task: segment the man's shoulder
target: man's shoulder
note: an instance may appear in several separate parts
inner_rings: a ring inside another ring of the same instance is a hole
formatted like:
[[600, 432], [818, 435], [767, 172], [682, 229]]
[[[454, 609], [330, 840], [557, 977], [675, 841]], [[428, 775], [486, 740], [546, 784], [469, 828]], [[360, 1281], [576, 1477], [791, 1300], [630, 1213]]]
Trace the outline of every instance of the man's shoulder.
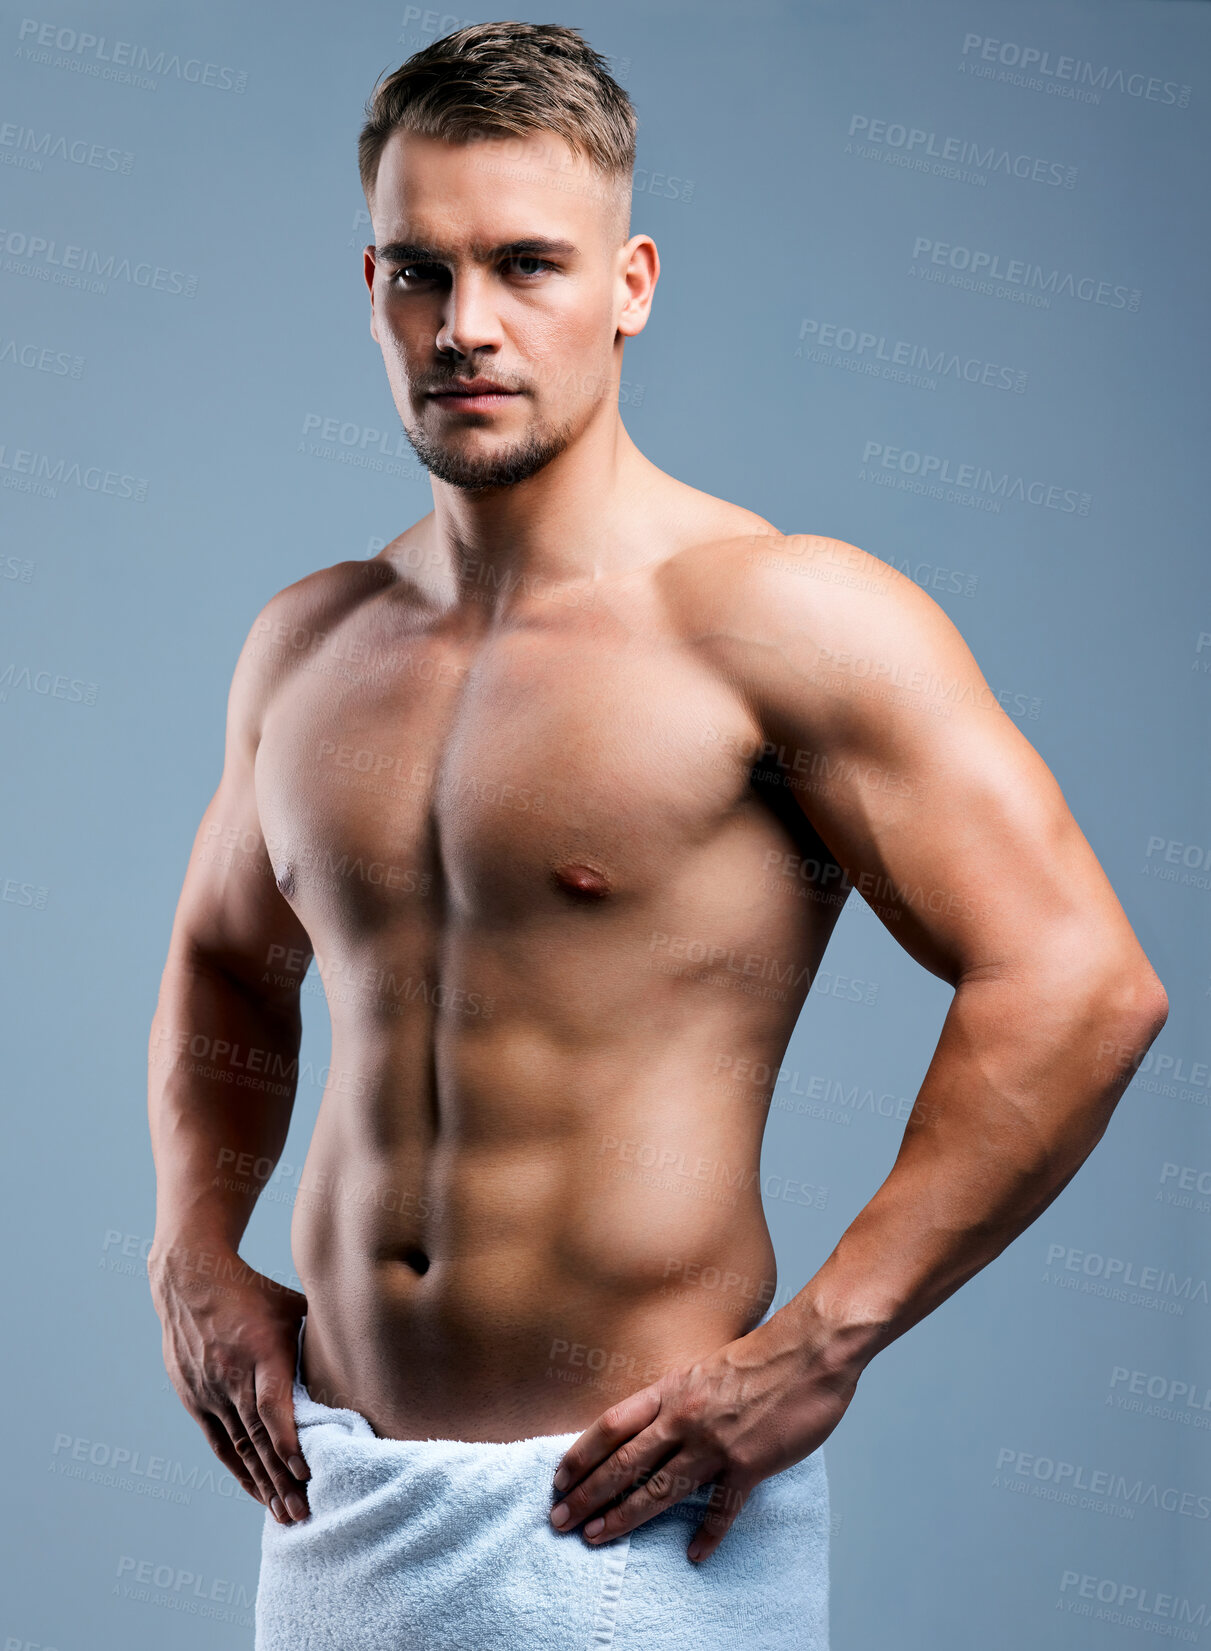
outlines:
[[890, 564], [851, 543], [827, 536], [807, 533], [784, 534], [765, 523], [748, 530], [715, 536], [678, 553], [662, 571], [672, 600], [696, 637], [744, 635], [773, 642], [795, 631], [857, 635], [884, 620], [894, 622], [903, 611], [937, 607], [921, 589]]
[[230, 708], [235, 718], [254, 738], [272, 701], [325, 645], [335, 630], [359, 607], [398, 582], [397, 573], [379, 558], [343, 560], [312, 571], [279, 590], [265, 602], [248, 629], [232, 678]]
[[314, 570], [279, 590], [265, 603], [252, 627], [252, 635], [281, 631], [283, 627], [298, 631], [301, 646], [305, 631], [321, 637], [325, 626], [397, 582], [398, 577], [390, 565], [378, 556], [366, 559], [347, 559]]
[[850, 727], [873, 720], [886, 725], [894, 708], [952, 708], [956, 698], [982, 705], [989, 697], [977, 664], [959, 631], [936, 600], [897, 568], [851, 543], [827, 536], [758, 531], [705, 543], [669, 568], [670, 604], [684, 640], [740, 691], [756, 715], [773, 706], [809, 706], [813, 718]]
[[394, 599], [425, 606], [427, 583], [438, 561], [430, 544], [432, 511], [386, 543], [375, 555], [366, 558], [341, 560], [307, 574], [275, 594], [262, 609], [252, 630], [265, 623], [272, 628], [285, 625], [299, 629], [300, 643], [307, 629], [322, 637], [326, 629], [386, 592]]

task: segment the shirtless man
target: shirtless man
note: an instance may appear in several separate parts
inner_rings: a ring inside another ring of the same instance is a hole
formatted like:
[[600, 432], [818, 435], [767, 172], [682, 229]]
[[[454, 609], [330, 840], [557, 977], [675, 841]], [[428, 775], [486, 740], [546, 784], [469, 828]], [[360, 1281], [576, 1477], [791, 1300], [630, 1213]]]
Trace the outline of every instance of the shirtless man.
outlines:
[[[537, 1516], [558, 1550], [606, 1548], [701, 1491], [691, 1559], [721, 1548], [758, 1486], [820, 1451], [871, 1359], [999, 1254], [1063, 1189], [1101, 1136], [1132, 1070], [1165, 1021], [1166, 995], [1050, 772], [994, 698], [953, 624], [917, 586], [851, 544], [778, 530], [755, 514], [673, 480], [636, 450], [617, 411], [624, 343], [646, 326], [660, 266], [652, 238], [628, 232], [634, 121], [628, 101], [573, 30], [485, 23], [437, 42], [377, 89], [359, 151], [375, 239], [364, 253], [372, 327], [408, 439], [432, 474], [434, 509], [369, 560], [341, 560], [276, 594], [253, 623], [233, 677], [223, 775], [199, 829], [180, 900], [151, 1037], [150, 1116], [159, 1188], [150, 1276], [172, 1382], [216, 1452], [286, 1538], [304, 1540], [313, 1457], [301, 1447], [292, 1394], [365, 1419], [375, 1441], [558, 1442], [559, 1478]], [[893, 1170], [794, 1300], [770, 1314], [776, 1268], [757, 1175], [772, 1081], [847, 895], [856, 887], [911, 956], [955, 991]], [[313, 955], [330, 1004], [332, 1067], [295, 1204], [292, 1251], [305, 1298], [258, 1275], [237, 1256], [244, 1228], [288, 1135], [301, 1024], [300, 987]], [[610, 1382], [574, 1380], [567, 1349], [602, 1349]], [[707, 277], [753, 299], [730, 254]], [[728, 1189], [726, 1198], [684, 1196], [698, 1182]], [[660, 391], [674, 413], [684, 386]]]

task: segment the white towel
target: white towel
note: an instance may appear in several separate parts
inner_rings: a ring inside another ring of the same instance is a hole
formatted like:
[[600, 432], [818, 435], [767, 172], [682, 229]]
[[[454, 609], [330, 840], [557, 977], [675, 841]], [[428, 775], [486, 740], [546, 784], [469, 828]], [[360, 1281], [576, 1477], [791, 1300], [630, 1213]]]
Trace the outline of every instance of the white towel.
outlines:
[[555, 1465], [582, 1430], [507, 1442], [383, 1439], [358, 1412], [318, 1404], [296, 1380], [294, 1402], [302, 1452], [310, 1467], [308, 1520], [282, 1527], [266, 1512], [256, 1613], [256, 1651], [701, 1651], [828, 1651], [829, 1497], [822, 1449], [757, 1485], [715, 1552], [696, 1564], [685, 1554], [709, 1493], [704, 1486], [622, 1537], [595, 1548], [577, 1531], [562, 1535], [549, 1524]]

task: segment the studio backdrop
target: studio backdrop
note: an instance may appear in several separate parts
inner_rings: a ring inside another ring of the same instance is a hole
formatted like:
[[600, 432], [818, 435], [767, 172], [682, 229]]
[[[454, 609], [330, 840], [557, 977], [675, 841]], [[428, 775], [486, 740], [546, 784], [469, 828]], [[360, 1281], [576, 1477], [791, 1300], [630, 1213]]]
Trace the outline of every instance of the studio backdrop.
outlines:
[[[635, 102], [641, 120], [632, 227], [655, 237], [663, 268], [648, 329], [625, 347], [621, 415], [642, 452], [669, 473], [795, 531], [833, 535], [891, 562], [930, 593], [959, 627], [1001, 704], [1049, 764], [1169, 993], [1170, 1017], [1089, 1161], [1047, 1212], [980, 1275], [872, 1362], [826, 1450], [832, 1488], [832, 1620], [835, 1651], [1071, 1651], [1211, 1642], [1211, 811], [1211, 595], [1206, 530], [1211, 6], [1191, 0], [692, 0], [614, 0], [524, 13], [579, 27]], [[147, 1036], [191, 839], [221, 771], [226, 690], [247, 628], [271, 594], [322, 565], [370, 555], [432, 507], [429, 479], [405, 441], [370, 331], [360, 249], [372, 238], [354, 160], [363, 103], [378, 75], [470, 18], [413, 5], [55, 3], [0, 23], [0, 386], [3, 807], [5, 1437], [0, 1644], [6, 1651], [193, 1651], [250, 1646], [262, 1513], [219, 1464], [166, 1380], [145, 1268], [155, 1209], [145, 1101]], [[848, 904], [776, 1083], [761, 1171], [783, 1303], [809, 1278], [888, 1172], [952, 994], [909, 959], [856, 894]], [[328, 1014], [312, 967], [293, 1130], [242, 1246], [253, 1266], [291, 1284], [290, 1209], [326, 1075]]]

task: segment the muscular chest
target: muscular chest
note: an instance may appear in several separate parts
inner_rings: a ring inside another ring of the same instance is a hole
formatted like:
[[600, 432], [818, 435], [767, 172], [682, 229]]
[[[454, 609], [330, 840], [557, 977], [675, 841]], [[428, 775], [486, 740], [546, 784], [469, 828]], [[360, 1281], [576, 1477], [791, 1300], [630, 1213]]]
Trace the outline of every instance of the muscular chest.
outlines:
[[337, 648], [319, 652], [278, 697], [263, 730], [256, 771], [258, 806], [275, 873], [313, 938], [336, 929], [373, 930], [417, 909], [449, 911], [475, 921], [516, 922], [573, 898], [594, 898], [594, 886], [570, 887], [560, 871], [585, 867], [611, 894], [642, 893], [666, 883], [744, 802], [752, 729], [731, 691], [682, 650], [649, 637], [548, 627], [516, 630], [467, 650], [422, 635], [334, 670]]

